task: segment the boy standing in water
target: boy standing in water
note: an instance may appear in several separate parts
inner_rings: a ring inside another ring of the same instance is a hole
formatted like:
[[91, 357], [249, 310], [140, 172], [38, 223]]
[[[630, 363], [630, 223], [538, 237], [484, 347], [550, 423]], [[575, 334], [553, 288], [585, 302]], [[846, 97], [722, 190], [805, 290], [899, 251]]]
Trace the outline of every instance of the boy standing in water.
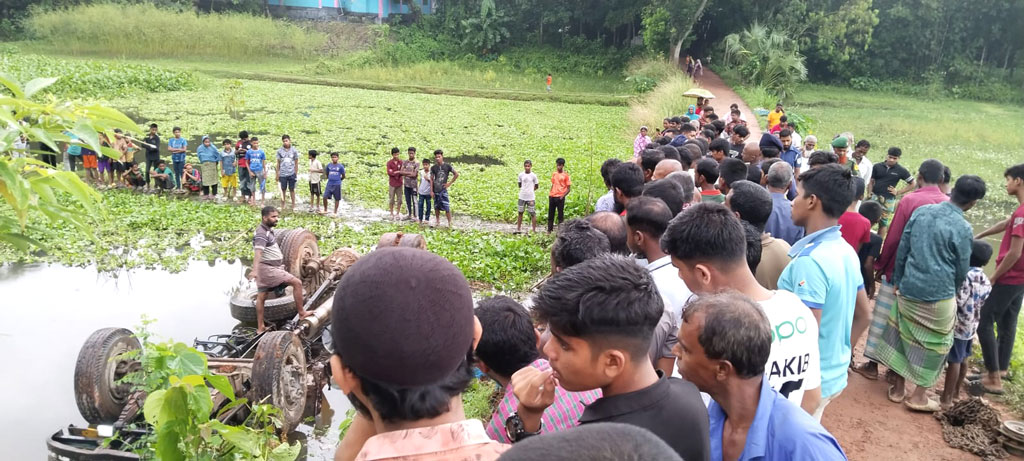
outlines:
[[424, 158], [422, 161], [422, 170], [417, 191], [418, 195], [418, 219], [421, 226], [429, 223], [433, 195], [432, 186], [431, 165], [429, 159]]
[[250, 204], [255, 206], [255, 192], [258, 187], [261, 195], [261, 207], [265, 199], [265, 190], [266, 174], [265, 167], [266, 155], [264, 151], [259, 148], [259, 139], [254, 136], [251, 140], [251, 148], [247, 150], [245, 158], [247, 162], [251, 180], [250, 182], [252, 190]]
[[565, 199], [571, 189], [571, 180], [568, 174], [564, 172], [565, 161], [564, 158], [556, 158], [556, 172], [553, 173], [551, 179], [552, 186], [549, 194], [548, 227], [547, 231], [550, 235], [553, 229], [556, 210], [557, 210], [558, 225], [562, 223], [564, 218], [564, 211]]
[[175, 184], [177, 189], [181, 189], [181, 183], [185, 168], [186, 155], [187, 151], [187, 140], [181, 136], [181, 127], [174, 127], [172, 131], [174, 136], [168, 140], [168, 150], [171, 154], [172, 160], [172, 167], [175, 174]]
[[532, 168], [532, 164], [531, 160], [525, 160], [524, 165], [524, 172], [519, 173], [518, 178], [519, 191], [518, 204], [517, 233], [521, 232], [521, 228], [524, 211], [530, 214], [532, 225], [532, 232], [536, 232], [535, 197], [535, 192], [539, 187], [539, 181], [535, 173], [531, 172]]
[[331, 152], [331, 162], [326, 165], [325, 168], [327, 179], [326, 189], [323, 196], [325, 211], [326, 209], [328, 200], [333, 197], [334, 201], [334, 210], [333, 215], [336, 216], [341, 198], [341, 192], [342, 180], [346, 178], [344, 165], [338, 163], [339, 155], [337, 152]]
[[220, 152], [221, 160], [221, 176], [220, 178], [221, 186], [224, 190], [224, 195], [229, 201], [233, 201], [235, 191], [238, 187], [238, 179], [236, 163], [237, 159], [231, 139], [225, 139], [222, 143], [224, 149]]
[[[324, 171], [322, 163], [317, 159], [318, 153], [316, 150], [309, 150], [308, 153], [310, 162], [309, 165], [309, 186], [311, 197], [311, 211], [316, 212], [320, 212], [321, 190], [320, 183]], [[326, 203], [323, 204], [323, 212], [326, 213], [327, 211]]]

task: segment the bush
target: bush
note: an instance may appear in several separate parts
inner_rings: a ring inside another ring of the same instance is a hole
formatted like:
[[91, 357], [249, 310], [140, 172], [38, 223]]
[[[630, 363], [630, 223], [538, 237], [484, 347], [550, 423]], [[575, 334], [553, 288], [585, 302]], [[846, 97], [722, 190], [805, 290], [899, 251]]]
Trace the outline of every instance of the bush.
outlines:
[[635, 58], [629, 61], [625, 71], [626, 81], [630, 83], [632, 88], [635, 93], [645, 93], [653, 90], [659, 83], [669, 78], [681, 74], [681, 70], [663, 58]]
[[653, 128], [662, 126], [662, 120], [666, 117], [680, 115], [686, 113], [687, 107], [695, 102], [694, 98], [681, 95], [686, 91], [695, 86], [694, 82], [686, 75], [680, 72], [665, 80], [651, 91], [637, 98], [631, 103], [627, 116], [629, 122], [628, 133], [631, 137], [636, 136], [636, 129], [641, 126], [652, 127], [650, 135], [654, 137]]
[[36, 8], [24, 24], [30, 36], [63, 52], [77, 53], [93, 53], [118, 56], [171, 58], [226, 57], [241, 59], [250, 56], [308, 57], [318, 52], [326, 41], [326, 34], [306, 29], [287, 22], [242, 13], [219, 13], [199, 15], [193, 12], [162, 9], [150, 4], [93, 4], [64, 9], [45, 10]]

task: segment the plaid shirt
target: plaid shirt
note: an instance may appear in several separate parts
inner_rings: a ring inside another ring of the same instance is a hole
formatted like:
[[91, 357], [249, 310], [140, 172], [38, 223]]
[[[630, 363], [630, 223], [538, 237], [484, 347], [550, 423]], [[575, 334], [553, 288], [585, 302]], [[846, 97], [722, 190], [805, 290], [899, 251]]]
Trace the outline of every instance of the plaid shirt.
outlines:
[[[569, 392], [560, 387], [555, 387], [555, 402], [543, 412], [541, 432], [547, 433], [560, 431], [578, 426], [578, 420], [587, 406], [602, 396], [601, 390], [597, 389], [581, 392]], [[511, 443], [507, 436], [505, 428], [505, 421], [518, 408], [518, 402], [513, 394], [511, 384], [505, 387], [505, 394], [487, 426], [486, 431], [488, 436], [493, 440], [503, 443]], [[542, 371], [550, 369], [549, 361], [539, 358], [529, 365]]]
[[982, 269], [978, 267], [971, 267], [967, 276], [956, 295], [957, 313], [957, 319], [954, 330], [954, 338], [962, 340], [972, 339], [979, 325], [981, 309], [992, 288], [989, 280]]

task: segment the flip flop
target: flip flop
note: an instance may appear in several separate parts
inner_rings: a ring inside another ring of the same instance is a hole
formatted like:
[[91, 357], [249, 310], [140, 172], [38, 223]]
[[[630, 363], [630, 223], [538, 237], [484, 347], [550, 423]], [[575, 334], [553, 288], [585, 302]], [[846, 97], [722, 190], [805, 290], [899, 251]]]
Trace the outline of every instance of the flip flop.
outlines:
[[988, 388], [980, 381], [973, 381], [968, 384], [968, 393], [973, 396], [980, 396], [984, 394], [1003, 395], [1005, 390], [1001, 389], [994, 389]]
[[878, 376], [877, 367], [873, 375], [869, 371], [862, 368], [864, 365], [859, 366], [852, 366], [851, 369], [854, 372], [869, 380], [878, 380]]
[[893, 392], [895, 390], [895, 386], [894, 385], [890, 385], [887, 393], [887, 397], [891, 402], [896, 403], [900, 403], [904, 402], [905, 394], [899, 397], [900, 398], [894, 397]]
[[910, 402], [910, 400], [904, 400], [903, 402], [905, 406], [911, 410], [921, 412], [933, 413], [941, 411], [941, 406], [939, 402], [929, 397], [928, 402], [924, 405], [917, 405]]

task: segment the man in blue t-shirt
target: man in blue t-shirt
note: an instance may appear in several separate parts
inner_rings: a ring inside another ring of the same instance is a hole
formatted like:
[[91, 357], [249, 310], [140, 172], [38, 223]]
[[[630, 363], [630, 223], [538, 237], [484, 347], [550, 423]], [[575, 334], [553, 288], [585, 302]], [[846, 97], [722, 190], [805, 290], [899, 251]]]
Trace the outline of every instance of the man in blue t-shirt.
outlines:
[[181, 189], [181, 179], [183, 176], [187, 150], [187, 140], [181, 136], [181, 127], [173, 127], [173, 137], [168, 140], [168, 150], [171, 154], [173, 171], [175, 176], [175, 185], [177, 189]]
[[344, 165], [339, 163], [339, 154], [336, 152], [331, 152], [331, 162], [327, 164], [324, 168], [327, 175], [327, 182], [323, 197], [325, 210], [330, 198], [334, 197], [334, 208], [333, 215], [337, 215], [339, 204], [341, 197], [341, 189], [342, 181], [346, 178]]
[[855, 344], [870, 322], [871, 312], [865, 291], [857, 254], [841, 236], [838, 219], [854, 200], [852, 171], [837, 164], [830, 164], [803, 172], [799, 177], [797, 198], [793, 201], [792, 218], [795, 225], [805, 227], [806, 236], [795, 243], [788, 254], [792, 260], [782, 273], [777, 288], [795, 293], [811, 310], [819, 324], [819, 350], [821, 358], [821, 401], [813, 416], [819, 421], [826, 406], [840, 394], [847, 384], [847, 370], [851, 357], [851, 344]]
[[[254, 136], [251, 140], [251, 146], [246, 152], [246, 159], [251, 180], [253, 186], [258, 185], [261, 196], [260, 206], [264, 205], [265, 196], [266, 168], [265, 170], [266, 155], [264, 151], [259, 148], [259, 139]], [[250, 205], [255, 205], [255, 193], [250, 196]]]

